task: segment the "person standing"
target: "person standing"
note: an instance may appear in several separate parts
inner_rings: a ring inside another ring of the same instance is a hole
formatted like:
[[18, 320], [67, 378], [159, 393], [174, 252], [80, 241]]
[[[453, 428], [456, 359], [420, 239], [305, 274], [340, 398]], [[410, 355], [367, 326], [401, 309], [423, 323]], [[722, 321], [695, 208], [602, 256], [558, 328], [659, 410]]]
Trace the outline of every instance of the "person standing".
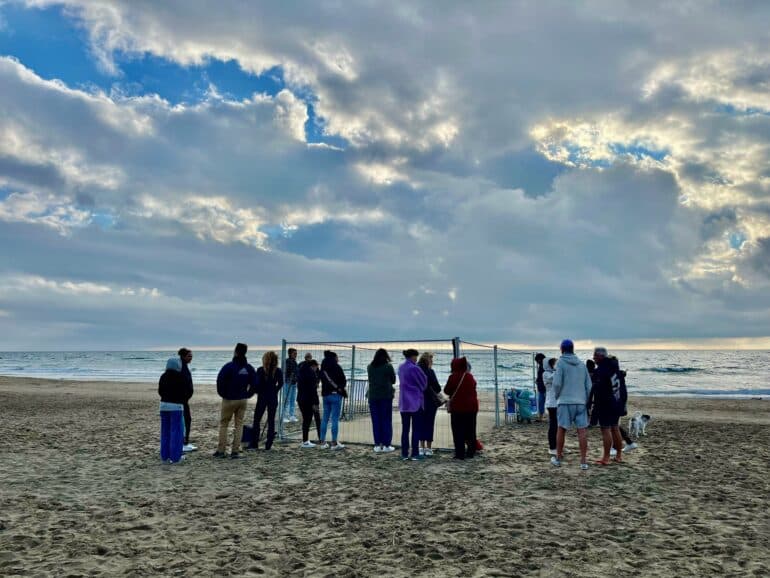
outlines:
[[545, 371], [544, 362], [546, 356], [542, 353], [538, 353], [535, 355], [535, 359], [537, 366], [536, 382], [537, 396], [537, 402], [538, 414], [537, 421], [542, 421], [544, 417], [545, 411], [546, 389], [544, 384], [543, 375]]
[[622, 438], [619, 429], [619, 419], [626, 402], [625, 387], [621, 387], [620, 371], [617, 359], [609, 357], [605, 347], [595, 347], [593, 358], [596, 364], [595, 377], [595, 385], [593, 389], [592, 401], [594, 406], [593, 413], [597, 416], [597, 420], [601, 429], [603, 444], [603, 457], [595, 463], [599, 465], [609, 465], [612, 448], [616, 450], [615, 457], [616, 462], [622, 462]]
[[315, 419], [317, 434], [317, 439], [321, 440], [321, 420], [319, 408], [320, 404], [318, 394], [319, 373], [317, 360], [306, 360], [300, 364], [297, 379], [297, 402], [299, 406], [302, 417], [302, 429], [303, 441], [300, 447], [305, 448], [311, 448], [317, 445], [309, 440], [309, 431], [313, 419]]
[[557, 431], [558, 427], [557, 422], [557, 404], [553, 388], [553, 381], [554, 371], [557, 360], [556, 358], [550, 358], [544, 367], [543, 382], [546, 389], [546, 398], [545, 405], [548, 416], [548, 432], [549, 454], [554, 456], [557, 455]]
[[432, 370], [434, 354], [429, 352], [424, 352], [420, 357], [418, 365], [426, 376], [427, 380], [427, 384], [424, 394], [424, 411], [420, 436], [420, 454], [428, 457], [433, 455], [432, 448], [436, 416], [438, 409], [443, 403], [439, 397], [441, 393], [441, 387], [434, 370]]
[[557, 455], [551, 457], [551, 463], [555, 466], [560, 466], [563, 455], [564, 444], [566, 431], [573, 425], [577, 428], [581, 459], [580, 467], [583, 471], [588, 469], [587, 458], [587, 440], [586, 429], [588, 425], [587, 405], [592, 387], [591, 379], [586, 367], [574, 353], [574, 344], [570, 339], [564, 339], [560, 346], [562, 354], [556, 364], [553, 380], [553, 386], [557, 404], [557, 419], [558, 423], [557, 442]]
[[183, 347], [178, 350], [178, 355], [182, 364], [181, 374], [186, 383], [190, 397], [183, 403], [184, 409], [185, 435], [183, 452], [191, 452], [197, 450], [197, 446], [190, 443], [191, 420], [191, 413], [189, 403], [190, 399], [193, 395], [194, 390], [192, 377], [189, 365], [193, 358], [193, 353], [188, 349]]
[[[347, 379], [339, 363], [337, 354], [332, 351], [325, 351], [321, 367], [321, 375], [323, 406], [323, 415], [321, 425], [321, 433], [320, 440], [322, 449], [342, 450], [346, 447], [338, 442], [339, 424], [343, 400], [347, 395], [346, 387]], [[331, 446], [325, 442], [329, 424], [331, 424], [332, 441]]]
[[230, 457], [234, 459], [242, 457], [240, 453], [243, 428], [243, 422], [247, 406], [247, 400], [253, 395], [257, 385], [256, 371], [248, 362], [246, 356], [248, 346], [243, 343], [238, 343], [235, 348], [233, 360], [222, 367], [217, 378], [217, 391], [222, 400], [220, 416], [218, 446], [213, 456], [217, 458], [225, 458], [229, 423], [234, 417], [234, 432]]
[[185, 400], [189, 399], [191, 392], [188, 384], [181, 374], [182, 362], [178, 357], [172, 357], [167, 362], [165, 371], [160, 378], [158, 388], [160, 399], [161, 434], [160, 447], [161, 460], [166, 463], [176, 463], [182, 460], [185, 430], [184, 413], [183, 409]]
[[[427, 378], [425, 374], [416, 363], [419, 355], [418, 351], [414, 349], [403, 350], [404, 361], [400, 366], [398, 371], [399, 385], [399, 408], [402, 420], [401, 449], [402, 460], [420, 460], [424, 458], [419, 452], [419, 439], [424, 402], [424, 392], [427, 386]], [[409, 455], [410, 443], [410, 427], [411, 429], [411, 456]]]
[[286, 374], [285, 378], [284, 401], [282, 411], [283, 423], [296, 422], [298, 421], [295, 415], [295, 409], [297, 394], [298, 365], [296, 360], [297, 356], [297, 350], [293, 348], [288, 348], [288, 356], [285, 361], [285, 370]]
[[395, 392], [396, 375], [388, 353], [385, 349], [380, 348], [375, 353], [371, 363], [367, 366], [368, 382], [368, 390], [367, 394], [372, 424], [374, 443], [373, 452], [378, 453], [382, 452], [388, 453], [396, 450], [391, 444], [393, 435], [392, 416], [392, 409]]
[[275, 419], [278, 407], [278, 394], [284, 384], [282, 371], [278, 366], [278, 355], [273, 351], [267, 351], [262, 358], [262, 366], [256, 371], [257, 391], [258, 398], [255, 409], [252, 430], [252, 439], [247, 450], [258, 450], [261, 431], [260, 426], [263, 415], [267, 410], [267, 435], [265, 445], [265, 450], [271, 450], [275, 435]]
[[474, 457], [477, 448], [476, 429], [477, 414], [479, 410], [479, 404], [475, 379], [471, 372], [466, 357], [454, 358], [451, 363], [451, 372], [444, 389], [444, 393], [450, 397], [447, 403], [451, 418], [451, 427], [454, 446], [455, 450], [454, 459], [462, 460]]

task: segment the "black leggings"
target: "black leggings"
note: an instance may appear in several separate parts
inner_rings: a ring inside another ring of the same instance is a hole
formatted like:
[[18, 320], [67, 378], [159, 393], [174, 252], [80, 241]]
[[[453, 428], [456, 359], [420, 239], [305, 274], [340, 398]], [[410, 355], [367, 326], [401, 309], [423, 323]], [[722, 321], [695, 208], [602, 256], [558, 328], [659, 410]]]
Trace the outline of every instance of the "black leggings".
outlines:
[[249, 447], [254, 448], [258, 447], [261, 432], [260, 426], [263, 415], [267, 410], [267, 435], [265, 445], [265, 449], [271, 449], [276, 434], [275, 429], [275, 418], [278, 404], [276, 399], [266, 399], [262, 394], [258, 398], [254, 413], [252, 436], [252, 441]]
[[189, 444], [190, 431], [191, 425], [191, 414], [189, 406], [189, 403], [185, 402], [184, 405], [184, 418], [185, 428], [184, 443], [185, 445]]
[[453, 412], [451, 415], [451, 427], [455, 451], [455, 458], [460, 459], [471, 458], [475, 455], [476, 449], [476, 425], [477, 415], [475, 412], [471, 413], [464, 413]]
[[303, 442], [308, 441], [310, 426], [314, 417], [315, 419], [316, 429], [318, 436], [317, 440], [321, 438], [320, 429], [321, 418], [318, 404], [303, 402], [299, 402], [299, 406], [302, 416], [302, 426]]
[[557, 420], [557, 408], [547, 408], [549, 418], [548, 439], [549, 445], [549, 449], [555, 450], [557, 445], [556, 442], [556, 438], [558, 425]]

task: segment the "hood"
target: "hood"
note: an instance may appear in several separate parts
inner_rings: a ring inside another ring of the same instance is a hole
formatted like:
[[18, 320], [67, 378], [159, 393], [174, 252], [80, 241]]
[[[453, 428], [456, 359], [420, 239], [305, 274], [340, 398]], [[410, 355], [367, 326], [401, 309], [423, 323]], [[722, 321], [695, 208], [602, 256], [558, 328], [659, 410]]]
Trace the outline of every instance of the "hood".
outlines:
[[247, 364], [247, 357], [245, 356], [234, 356], [232, 361], [236, 364], [242, 366]]
[[459, 357], [461, 358], [456, 358], [451, 361], [451, 369], [452, 373], [461, 373], [467, 371], [468, 366], [466, 357]]
[[581, 365], [582, 361], [573, 353], [566, 354], [562, 354], [560, 359], [569, 364], [574, 366]]
[[173, 357], [168, 359], [166, 366], [166, 370], [171, 370], [177, 372], [181, 372], [182, 368], [182, 363], [180, 357]]

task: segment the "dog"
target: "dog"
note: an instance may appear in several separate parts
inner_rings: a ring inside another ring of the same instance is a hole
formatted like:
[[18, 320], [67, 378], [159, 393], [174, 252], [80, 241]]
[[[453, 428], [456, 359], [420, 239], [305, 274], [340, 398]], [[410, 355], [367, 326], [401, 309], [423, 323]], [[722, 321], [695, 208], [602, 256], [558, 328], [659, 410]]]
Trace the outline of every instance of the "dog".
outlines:
[[643, 414], [639, 411], [636, 411], [630, 419], [629, 422], [629, 434], [634, 437], [645, 436], [647, 424], [652, 420], [651, 415]]

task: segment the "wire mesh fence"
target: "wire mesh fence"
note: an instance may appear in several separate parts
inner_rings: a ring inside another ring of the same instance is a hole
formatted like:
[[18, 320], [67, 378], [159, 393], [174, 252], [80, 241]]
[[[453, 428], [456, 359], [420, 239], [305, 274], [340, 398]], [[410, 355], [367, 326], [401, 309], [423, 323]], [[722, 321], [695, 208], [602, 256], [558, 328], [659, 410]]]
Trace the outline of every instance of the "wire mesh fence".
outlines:
[[[297, 362], [302, 362], [307, 354], [320, 363], [324, 359], [324, 351], [335, 351], [348, 380], [348, 396], [343, 403], [338, 436], [343, 443], [373, 444], [373, 431], [367, 394], [368, 386], [367, 368], [378, 348], [384, 348], [388, 351], [395, 370], [403, 361], [402, 351], [410, 348], [433, 354], [433, 368], [442, 387], [446, 384], [451, 368], [452, 358], [465, 355], [471, 365], [471, 371], [476, 379], [480, 408], [477, 420], [477, 429], [480, 439], [494, 427], [509, 420], [508, 409], [516, 409], [515, 405], [508, 407], [508, 397], [510, 391], [533, 391], [533, 352], [518, 351], [490, 345], [468, 342], [454, 338], [444, 339], [397, 341], [319, 342], [284, 341], [281, 360], [284, 368], [289, 349], [297, 349]], [[301, 420], [298, 409], [287, 402], [286, 396], [287, 388], [283, 387], [278, 414], [278, 431], [281, 440], [298, 443], [301, 439]], [[452, 448], [452, 440], [449, 415], [443, 407], [438, 410], [433, 437], [433, 448], [438, 449]], [[399, 385], [397, 380], [392, 406], [393, 418], [393, 445], [399, 446], [401, 433], [401, 419], [398, 411]]]

